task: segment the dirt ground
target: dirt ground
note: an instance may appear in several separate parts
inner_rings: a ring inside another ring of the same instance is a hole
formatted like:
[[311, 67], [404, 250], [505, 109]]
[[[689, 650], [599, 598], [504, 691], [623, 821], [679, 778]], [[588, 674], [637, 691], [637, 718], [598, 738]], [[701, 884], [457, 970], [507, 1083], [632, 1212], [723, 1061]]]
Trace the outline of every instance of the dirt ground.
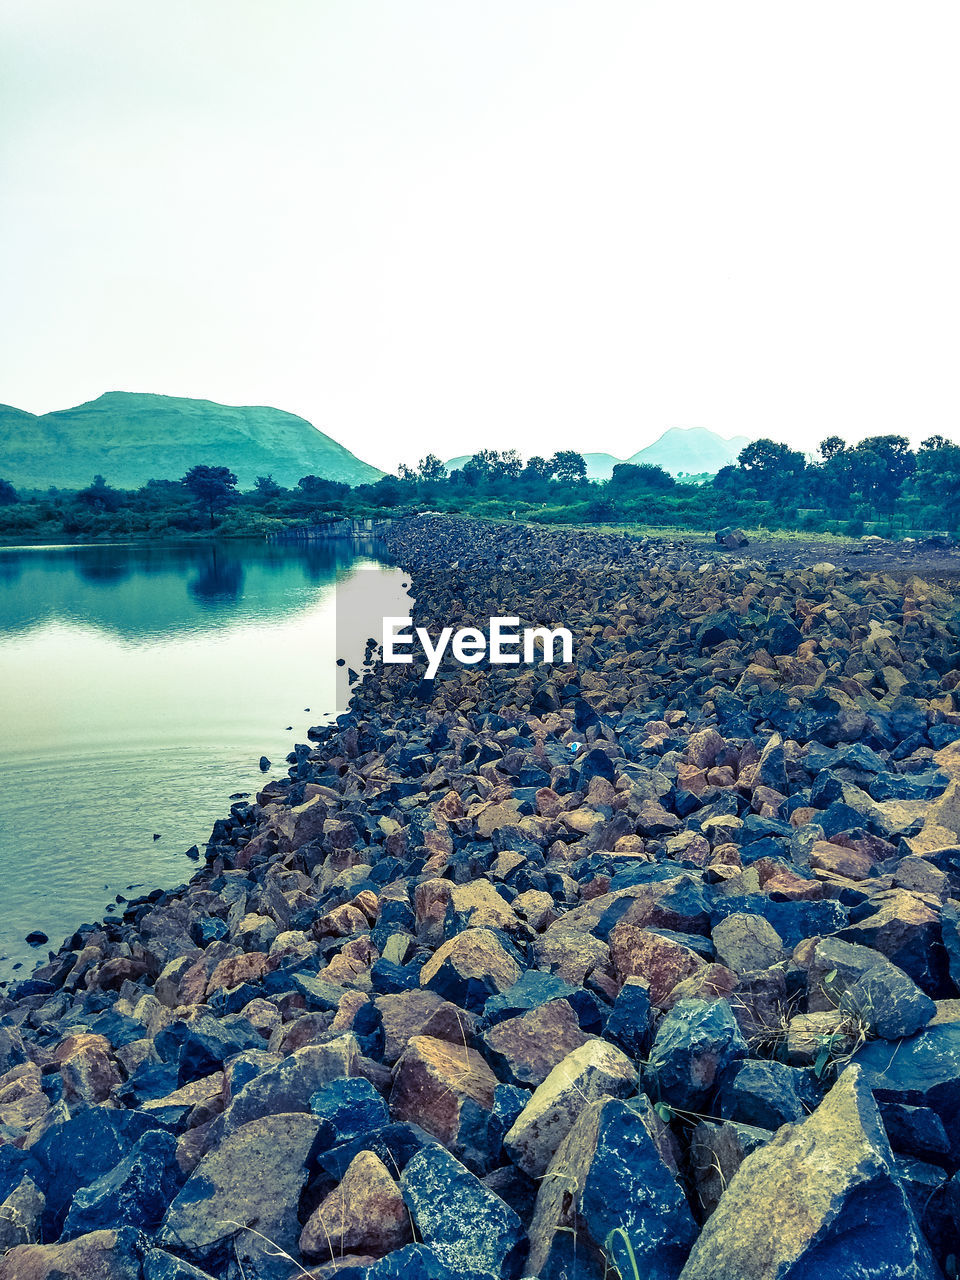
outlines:
[[848, 571], [885, 573], [899, 579], [917, 575], [931, 582], [957, 588], [960, 583], [960, 547], [940, 548], [919, 542], [913, 545], [886, 541], [846, 545], [798, 536], [794, 538], [777, 537], [764, 540], [751, 539], [748, 546], [735, 550], [724, 549], [707, 537], [683, 536], [675, 539], [695, 553], [715, 552], [731, 561], [756, 562], [767, 568], [798, 568], [826, 562]]

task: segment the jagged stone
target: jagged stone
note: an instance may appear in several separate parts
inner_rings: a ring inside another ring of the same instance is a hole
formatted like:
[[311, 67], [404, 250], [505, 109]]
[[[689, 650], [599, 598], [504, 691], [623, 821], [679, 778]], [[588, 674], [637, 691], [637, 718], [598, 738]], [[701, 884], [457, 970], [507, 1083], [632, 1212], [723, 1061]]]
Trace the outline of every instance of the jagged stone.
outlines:
[[558, 1146], [573, 1124], [582, 1106], [604, 1094], [623, 1096], [635, 1087], [637, 1080], [636, 1070], [622, 1051], [601, 1040], [591, 1040], [570, 1053], [550, 1073], [533, 1095], [503, 1139], [504, 1149], [517, 1166], [531, 1177], [539, 1177], [545, 1170]]
[[682, 1272], [682, 1280], [730, 1280], [774, 1280], [787, 1274], [817, 1274], [843, 1280], [864, 1280], [881, 1274], [923, 1280], [936, 1280], [937, 1269], [897, 1174], [878, 1112], [862, 1073], [854, 1067], [848, 1068], [815, 1112], [801, 1124], [785, 1127], [743, 1160], [701, 1233]]

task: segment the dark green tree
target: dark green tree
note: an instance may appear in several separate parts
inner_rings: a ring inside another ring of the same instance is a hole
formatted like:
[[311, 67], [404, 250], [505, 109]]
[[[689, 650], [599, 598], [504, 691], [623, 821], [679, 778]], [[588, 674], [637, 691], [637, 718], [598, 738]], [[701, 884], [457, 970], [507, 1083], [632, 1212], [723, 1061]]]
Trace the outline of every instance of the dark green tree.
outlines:
[[672, 489], [676, 486], [676, 479], [659, 466], [651, 464], [641, 464], [621, 463], [614, 466], [609, 486], [612, 493], [637, 493], [647, 491], [664, 491]]
[[913, 489], [917, 497], [942, 514], [949, 528], [955, 530], [960, 522], [960, 446], [947, 442], [935, 448], [921, 448], [917, 461], [917, 468], [913, 481]]
[[107, 485], [103, 474], [96, 474], [91, 485], [77, 493], [77, 500], [92, 510], [110, 512], [116, 512], [124, 504], [124, 495], [121, 491], [114, 489]]
[[204, 465], [198, 465], [191, 468], [181, 479], [181, 483], [191, 494], [199, 507], [208, 513], [210, 526], [214, 527], [216, 513], [224, 511], [239, 501], [238, 481], [236, 475], [225, 467], [212, 467]]
[[541, 456], [535, 455], [528, 459], [522, 473], [522, 477], [525, 482], [548, 482], [553, 474], [551, 464]]
[[586, 479], [586, 462], [581, 454], [572, 450], [564, 450], [556, 452], [550, 460], [551, 469], [557, 480], [563, 484], [577, 483]]
[[421, 481], [432, 482], [443, 480], [447, 474], [445, 465], [435, 454], [431, 453], [422, 458], [418, 466], [417, 473]]
[[826, 438], [822, 441], [818, 447], [820, 455], [823, 460], [828, 462], [833, 458], [844, 452], [846, 447], [844, 442], [841, 437], [834, 435]]
[[276, 498], [284, 493], [283, 487], [275, 481], [271, 474], [263, 476], [257, 476], [254, 487], [258, 495], [265, 499]]
[[0, 479], [0, 506], [6, 506], [16, 504], [19, 500], [19, 495], [16, 489], [12, 483], [4, 479]]

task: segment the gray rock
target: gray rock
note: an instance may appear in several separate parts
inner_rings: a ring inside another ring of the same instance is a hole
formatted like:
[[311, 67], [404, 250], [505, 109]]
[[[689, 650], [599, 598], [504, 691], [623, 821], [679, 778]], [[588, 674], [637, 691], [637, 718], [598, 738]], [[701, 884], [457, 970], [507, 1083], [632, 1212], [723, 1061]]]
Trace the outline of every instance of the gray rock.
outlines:
[[450, 1269], [487, 1271], [497, 1276], [513, 1277], [519, 1275], [522, 1258], [523, 1227], [517, 1215], [473, 1174], [443, 1148], [432, 1145], [415, 1154], [406, 1165], [400, 1180], [401, 1191], [412, 1213], [419, 1236]]
[[656, 1034], [645, 1074], [649, 1093], [679, 1110], [696, 1113], [704, 1111], [725, 1069], [738, 1060], [747, 1056], [747, 1046], [729, 1006], [725, 1000], [707, 1001], [691, 999], [679, 1001], [664, 1018]]

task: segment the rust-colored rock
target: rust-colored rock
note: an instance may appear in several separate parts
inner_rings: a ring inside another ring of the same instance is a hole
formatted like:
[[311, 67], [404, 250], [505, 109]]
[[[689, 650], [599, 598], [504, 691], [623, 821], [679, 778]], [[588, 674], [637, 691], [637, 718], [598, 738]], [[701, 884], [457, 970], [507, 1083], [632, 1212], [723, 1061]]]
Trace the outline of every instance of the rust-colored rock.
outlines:
[[371, 1257], [380, 1257], [412, 1240], [410, 1215], [396, 1183], [382, 1162], [372, 1151], [362, 1151], [351, 1161], [340, 1183], [311, 1214], [300, 1236], [299, 1247], [306, 1258], [332, 1261], [346, 1253], [356, 1253]]

